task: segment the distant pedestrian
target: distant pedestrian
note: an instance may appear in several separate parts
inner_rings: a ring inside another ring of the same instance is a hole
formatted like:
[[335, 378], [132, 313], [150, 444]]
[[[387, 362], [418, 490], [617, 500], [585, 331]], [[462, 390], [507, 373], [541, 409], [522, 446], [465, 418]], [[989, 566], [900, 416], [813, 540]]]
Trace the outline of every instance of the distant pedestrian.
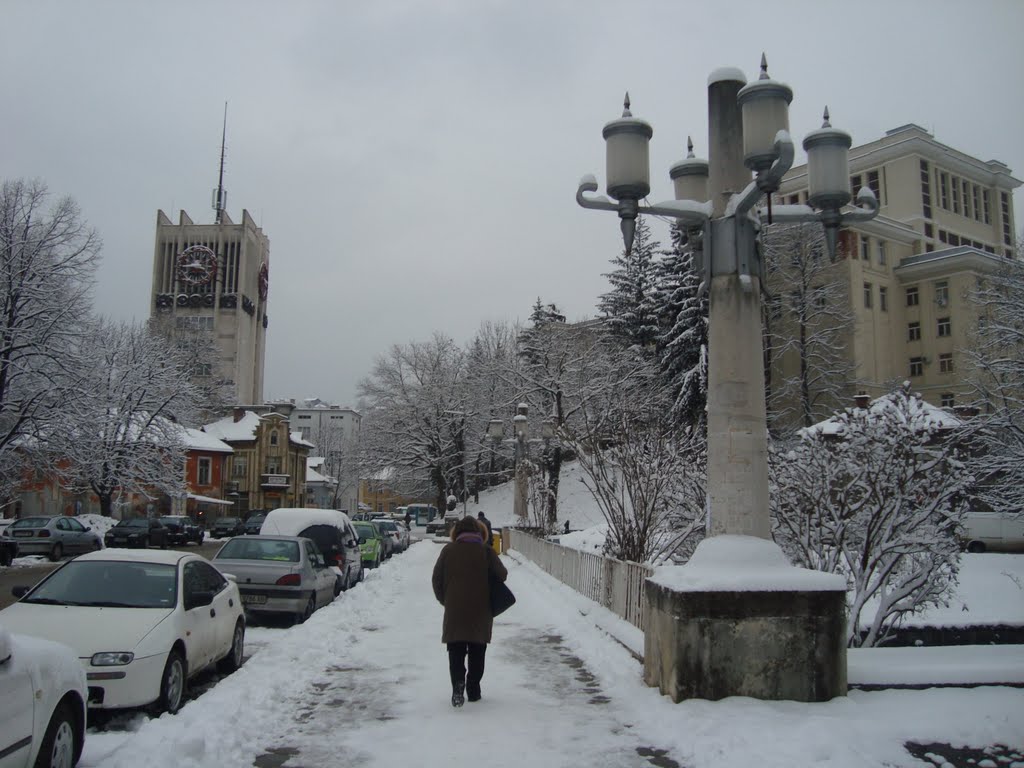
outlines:
[[486, 534], [484, 541], [485, 546], [493, 546], [493, 535], [491, 522], [485, 515], [483, 511], [478, 512], [478, 520], [485, 526]]
[[432, 586], [436, 598], [444, 607], [442, 642], [447, 645], [452, 692], [451, 702], [454, 707], [461, 707], [467, 697], [472, 703], [481, 699], [481, 681], [484, 671], [486, 648], [492, 637], [493, 618], [490, 608], [490, 577], [504, 583], [507, 577], [507, 570], [493, 549], [482, 547], [482, 536], [479, 521], [467, 515], [453, 526], [451, 535], [452, 541], [444, 546], [433, 569]]
[[567, 534], [570, 532], [570, 523], [568, 519], [566, 519], [564, 523], [564, 533]]

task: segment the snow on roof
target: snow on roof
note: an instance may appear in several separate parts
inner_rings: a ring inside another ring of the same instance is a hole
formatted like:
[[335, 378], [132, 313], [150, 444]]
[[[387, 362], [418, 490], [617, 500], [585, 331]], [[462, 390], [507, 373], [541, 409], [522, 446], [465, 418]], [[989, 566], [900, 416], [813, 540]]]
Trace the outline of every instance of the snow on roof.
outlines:
[[223, 441], [239, 441], [254, 440], [261, 417], [253, 411], [246, 410], [242, 418], [237, 423], [232, 415], [202, 427], [203, 431]]
[[[962, 425], [962, 421], [944, 409], [930, 404], [917, 395], [911, 399], [914, 404], [911, 410], [911, 426], [918, 428], [938, 428], [942, 429], [955, 428]], [[866, 409], [856, 407], [847, 409], [845, 413], [867, 413], [872, 420], [879, 420], [884, 417], [891, 417], [901, 412], [896, 407], [896, 398], [901, 396], [897, 393], [889, 393], [871, 401]], [[834, 435], [844, 434], [846, 420], [840, 416], [834, 416], [828, 419], [801, 430], [801, 436], [807, 436], [811, 434]]]
[[[277, 412], [261, 415], [247, 409], [240, 420], [236, 421], [233, 416], [226, 417], [218, 421], [202, 426], [203, 431], [223, 441], [248, 441], [255, 440], [257, 430], [261, 421], [266, 417], [275, 415], [281, 418], [287, 418]], [[288, 434], [291, 444], [315, 448], [314, 444], [304, 439], [299, 431], [293, 431]]]
[[211, 434], [192, 428], [186, 428], [185, 444], [187, 448], [194, 450], [198, 450], [227, 453], [233, 453], [232, 447]]
[[323, 459], [318, 457], [320, 462], [313, 464], [311, 459], [307, 459], [306, 483], [332, 483], [336, 482], [334, 478], [324, 474], [313, 468], [322, 464]]
[[719, 535], [703, 539], [686, 565], [658, 567], [651, 579], [655, 583], [683, 592], [798, 591], [847, 591], [846, 581], [842, 576], [799, 568], [791, 565], [779, 547], [772, 541], [751, 536], [729, 535]]
[[347, 515], [337, 510], [313, 508], [278, 508], [268, 513], [261, 526], [260, 535], [297, 535], [301, 531], [313, 525], [329, 525], [345, 529], [347, 524], [351, 524]]

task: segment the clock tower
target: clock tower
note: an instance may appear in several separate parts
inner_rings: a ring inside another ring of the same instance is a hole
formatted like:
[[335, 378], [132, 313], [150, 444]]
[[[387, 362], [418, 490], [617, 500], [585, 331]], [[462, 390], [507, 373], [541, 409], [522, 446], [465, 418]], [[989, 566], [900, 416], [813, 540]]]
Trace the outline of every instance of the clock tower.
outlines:
[[[263, 402], [263, 387], [270, 261], [268, 238], [244, 209], [241, 224], [235, 224], [220, 204], [214, 224], [195, 224], [183, 210], [176, 225], [161, 209], [157, 214], [150, 317], [179, 338], [204, 336], [216, 350], [195, 368], [197, 383], [207, 386], [219, 384], [227, 388], [234, 404], [259, 404]], [[218, 204], [224, 199], [218, 194]]]

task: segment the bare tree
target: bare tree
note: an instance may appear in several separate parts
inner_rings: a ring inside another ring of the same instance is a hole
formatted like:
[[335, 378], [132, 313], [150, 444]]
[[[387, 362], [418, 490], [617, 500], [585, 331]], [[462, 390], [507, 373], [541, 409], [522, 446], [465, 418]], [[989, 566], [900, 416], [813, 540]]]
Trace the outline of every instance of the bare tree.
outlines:
[[173, 316], [167, 314], [151, 319], [149, 323], [151, 332], [158, 333], [177, 349], [177, 356], [191, 380], [192, 385], [197, 394], [198, 420], [203, 423], [217, 419], [224, 415], [233, 404], [234, 390], [231, 384], [221, 376], [220, 350], [216, 342], [212, 328], [203, 326], [203, 318], [196, 316]]
[[80, 376], [77, 396], [67, 400], [60, 429], [51, 430], [47, 442], [68, 487], [77, 491], [91, 491], [99, 499], [102, 514], [110, 516], [115, 502], [127, 494], [140, 494], [153, 499], [161, 493], [176, 497], [184, 494], [185, 433], [182, 424], [190, 423], [195, 415], [196, 392], [191, 385], [185, 360], [162, 336], [149, 332], [145, 326], [96, 320], [77, 351], [76, 360]]
[[769, 409], [774, 427], [810, 426], [849, 399], [854, 371], [852, 359], [847, 350], [853, 319], [842, 263], [831, 261], [827, 256], [823, 231], [818, 225], [774, 225], [766, 228], [762, 240], [767, 286], [772, 296], [765, 304], [766, 353]]
[[609, 341], [601, 357], [590, 355], [591, 365], [574, 384], [587, 386], [583, 392], [575, 391], [580, 404], [575, 418], [561, 427], [560, 438], [574, 451], [585, 477], [584, 481], [609, 524], [605, 553], [620, 559], [638, 562], [660, 561], [688, 550], [702, 533], [705, 519], [704, 486], [699, 448], [669, 415], [674, 391], [659, 373], [655, 361]]
[[1012, 511], [1024, 514], [1024, 316], [1020, 310], [1024, 305], [1024, 263], [1008, 260], [1001, 270], [983, 280], [968, 298], [978, 309], [978, 322], [970, 337], [970, 344], [963, 352], [968, 363], [968, 383], [972, 386], [979, 415], [965, 425], [966, 436], [977, 449], [973, 467], [979, 481], [975, 492], [992, 509]]
[[73, 372], [68, 366], [68, 353], [92, 307], [90, 293], [101, 245], [98, 235], [82, 219], [77, 205], [70, 197], [51, 202], [46, 186], [40, 181], [5, 181], [0, 188], [0, 465], [5, 465], [3, 495], [8, 496], [17, 473], [13, 471], [11, 449], [27, 436], [43, 434], [60, 411], [66, 390], [74, 387]]
[[464, 352], [447, 336], [436, 333], [430, 341], [393, 346], [388, 353], [378, 358], [370, 375], [360, 382], [360, 391], [365, 415], [363, 447], [364, 474], [369, 475], [389, 467], [397, 480], [409, 487], [429, 489], [441, 509], [448, 493], [460, 494], [465, 492], [465, 442], [467, 411]]
[[956, 583], [959, 559], [956, 535], [968, 506], [967, 496], [972, 480], [959, 449], [942, 420], [906, 385], [865, 408], [849, 409], [805, 431], [790, 445], [773, 445], [771, 456], [774, 485], [772, 499], [776, 539], [798, 566], [845, 575], [852, 594], [849, 613], [848, 641], [851, 646], [872, 646], [884, 642], [903, 615], [946, 601], [951, 585]]

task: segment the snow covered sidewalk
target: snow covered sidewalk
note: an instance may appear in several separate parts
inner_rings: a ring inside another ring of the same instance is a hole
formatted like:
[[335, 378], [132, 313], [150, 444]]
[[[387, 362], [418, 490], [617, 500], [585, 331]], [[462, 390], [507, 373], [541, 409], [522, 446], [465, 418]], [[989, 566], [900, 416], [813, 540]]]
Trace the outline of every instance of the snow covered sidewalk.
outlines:
[[818, 705], [738, 699], [674, 704], [643, 684], [641, 666], [624, 646], [596, 626], [610, 621], [598, 608], [527, 563], [505, 557], [518, 604], [496, 621], [494, 641], [488, 652], [482, 702], [451, 708], [446, 653], [439, 640], [442, 609], [433, 598], [429, 581], [439, 546], [426, 540], [391, 561], [303, 625], [287, 629], [251, 629], [248, 643], [252, 655], [242, 668], [187, 705], [175, 716], [133, 719], [127, 732], [90, 732], [81, 765], [87, 768], [240, 767], [412, 766], [458, 768], [483, 765], [545, 768], [563, 766], [708, 767], [829, 765], [833, 768], [920, 765], [903, 747], [905, 741], [944, 742], [979, 747], [999, 743], [1024, 749], [1024, 690], [1008, 688], [947, 689], [853, 692], [849, 697]]

